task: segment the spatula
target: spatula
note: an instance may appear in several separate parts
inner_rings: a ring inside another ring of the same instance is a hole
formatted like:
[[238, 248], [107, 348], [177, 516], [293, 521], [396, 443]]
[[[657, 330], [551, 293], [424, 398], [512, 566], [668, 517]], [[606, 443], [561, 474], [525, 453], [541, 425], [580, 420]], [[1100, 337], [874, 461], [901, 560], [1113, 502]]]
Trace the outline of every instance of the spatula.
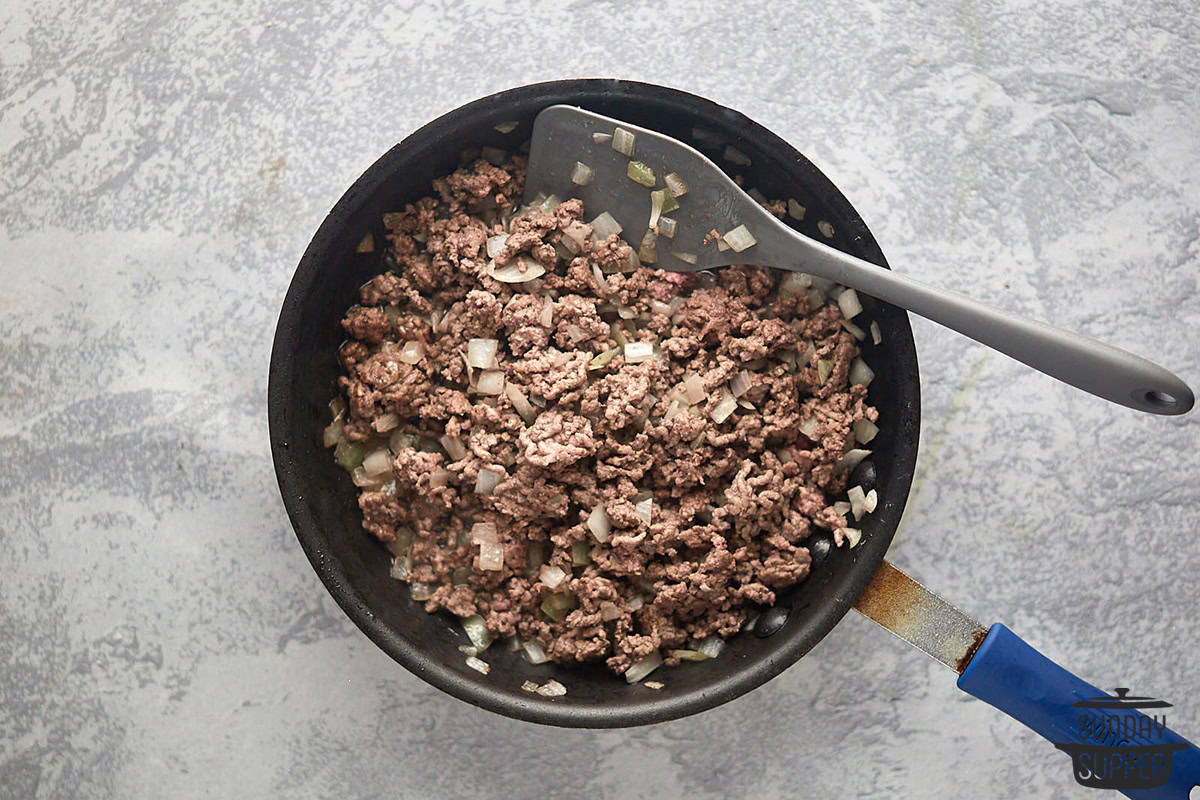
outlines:
[[[1124, 350], [1039, 322], [998, 311], [958, 293], [932, 287], [850, 255], [797, 232], [762, 207], [701, 152], [679, 141], [657, 132], [572, 106], [554, 105], [540, 112], [534, 123], [526, 188], [527, 203], [537, 194], [582, 198], [588, 220], [605, 211], [615, 219], [625, 240], [648, 257], [651, 249], [657, 268], [683, 272], [711, 269], [736, 264], [754, 264], [801, 272], [850, 287], [933, 320], [1062, 381], [1110, 401], [1145, 412], [1170, 415], [1186, 413], [1194, 404], [1194, 393], [1181, 379], [1162, 367]], [[654, 209], [652, 191], [668, 190], [657, 198], [671, 211], [661, 213], [649, 240], [645, 239]], [[673, 237], [661, 232], [673, 225]]]

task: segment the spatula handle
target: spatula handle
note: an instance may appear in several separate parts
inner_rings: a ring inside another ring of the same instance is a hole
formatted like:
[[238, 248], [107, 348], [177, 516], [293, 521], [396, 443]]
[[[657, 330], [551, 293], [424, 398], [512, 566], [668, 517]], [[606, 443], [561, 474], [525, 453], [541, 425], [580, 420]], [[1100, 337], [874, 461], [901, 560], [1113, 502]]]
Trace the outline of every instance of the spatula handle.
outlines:
[[[1071, 755], [1077, 781], [1099, 787], [1098, 780], [1136, 800], [1187, 800], [1195, 787], [1200, 786], [1200, 749], [1165, 726], [1165, 716], [1149, 717], [1134, 708], [1076, 707], [1079, 702], [1105, 696], [1103, 692], [1052, 662], [1000, 623], [993, 626], [957, 683], [959, 688], [1007, 713]], [[1162, 777], [1162, 785], [1146, 788], [1131, 788], [1140, 781], [1144, 787]]]

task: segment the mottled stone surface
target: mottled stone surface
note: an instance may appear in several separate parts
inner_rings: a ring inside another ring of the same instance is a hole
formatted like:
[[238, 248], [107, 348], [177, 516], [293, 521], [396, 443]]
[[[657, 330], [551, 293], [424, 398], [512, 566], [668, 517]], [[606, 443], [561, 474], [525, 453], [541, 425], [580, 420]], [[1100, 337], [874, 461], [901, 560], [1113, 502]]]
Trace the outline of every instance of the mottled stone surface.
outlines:
[[[1200, 381], [1200, 93], [1200, 25], [1190, 2], [870, 1], [862, 4], [493, 2], [322, 3], [9, 0], [0, 7], [0, 798], [51, 797], [914, 797], [991, 797], [1110, 797], [1074, 786], [1065, 756], [954, 686], [951, 673], [862, 619], [850, 616], [803, 661], [757, 692], [696, 718], [630, 731], [559, 731], [503, 719], [443, 696], [384, 657], [331, 603], [296, 544], [275, 489], [266, 438], [266, 366], [275, 316], [294, 265], [325, 212], [366, 165], [412, 129], [450, 108], [497, 89], [554, 77], [616, 75], [674, 85], [737, 107], [792, 141], [832, 177], [860, 210], [893, 263], [905, 272], [1157, 357], [1194, 384]], [[1152, 419], [1081, 394], [920, 319], [915, 322], [926, 398], [920, 472], [892, 558], [984, 621], [1000, 620], [1099, 686], [1126, 685], [1176, 702], [1172, 722], [1200, 737], [1198, 416]]]

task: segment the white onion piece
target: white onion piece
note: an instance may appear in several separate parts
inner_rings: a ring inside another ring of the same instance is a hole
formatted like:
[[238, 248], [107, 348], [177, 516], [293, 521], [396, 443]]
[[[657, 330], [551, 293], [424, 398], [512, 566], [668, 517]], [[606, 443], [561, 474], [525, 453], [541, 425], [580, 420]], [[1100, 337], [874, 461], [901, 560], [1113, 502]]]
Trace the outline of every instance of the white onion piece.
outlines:
[[499, 540], [497, 526], [493, 523], [484, 522], [482, 523], [475, 523], [472, 527], [470, 533], [470, 540], [471, 544], [477, 544], [485, 542], [492, 543], [497, 543]]
[[429, 486], [431, 489], [442, 488], [448, 486], [450, 481], [453, 477], [453, 473], [447, 470], [435, 470], [430, 473]]
[[499, 267], [494, 260], [488, 263], [487, 275], [497, 281], [504, 283], [521, 283], [541, 277], [546, 271], [544, 266], [534, 259], [524, 256], [520, 256], [515, 260], [503, 267]]
[[736, 409], [738, 405], [737, 398], [734, 397], [727, 387], [721, 387], [718, 397], [718, 401], [711, 411], [711, 417], [713, 421], [719, 424], [725, 421]]
[[657, 261], [657, 235], [652, 228], [646, 232], [641, 241], [638, 251], [638, 257], [641, 262], [645, 264], [655, 264]]
[[673, 312], [673, 310], [669, 304], [661, 302], [662, 301], [652, 299], [650, 302], [650, 307], [653, 314], [665, 316], [670, 316]]
[[387, 474], [391, 469], [391, 453], [385, 448], [380, 448], [370, 453], [363, 459], [362, 466], [364, 473], [370, 478], [375, 478], [381, 475]]
[[488, 339], [474, 338], [467, 341], [467, 364], [473, 368], [482, 369], [492, 369], [496, 367], [496, 355], [498, 351], [499, 342], [495, 339]]
[[409, 365], [413, 365], [419, 362], [424, 358], [425, 352], [425, 346], [421, 341], [411, 340], [405, 343], [402, 348], [398, 357], [401, 362]]
[[838, 466], [843, 468], [852, 469], [872, 452], [866, 449], [852, 449], [848, 451], [839, 459]]
[[866, 333], [859, 327], [848, 319], [842, 319], [839, 324], [850, 333], [858, 341], [862, 341], [865, 339]]
[[812, 285], [811, 278], [807, 274], [798, 272], [789, 272], [779, 284], [779, 293], [784, 296], [789, 296], [805, 294]]
[[677, 221], [669, 217], [662, 217], [658, 220], [657, 229], [658, 233], [668, 238], [674, 238], [677, 228]]
[[685, 180], [677, 173], [672, 172], [664, 176], [664, 183], [667, 189], [671, 191], [672, 194], [676, 199], [686, 194], [688, 190], [688, 186]]
[[343, 440], [344, 436], [344, 423], [341, 419], [337, 419], [324, 429], [323, 438], [323, 443], [326, 448], [333, 447]]
[[461, 619], [461, 624], [469, 639], [478, 653], [487, 649], [493, 641], [493, 636], [488, 630], [482, 617], [477, 614]]
[[475, 493], [481, 495], [490, 495], [498, 484], [507, 476], [504, 472], [491, 469], [486, 467], [478, 469], [476, 484], [474, 490]]
[[549, 658], [543, 647], [536, 641], [530, 640], [522, 643], [522, 647], [529, 662], [535, 665], [549, 662]]
[[686, 263], [694, 265], [698, 263], [698, 258], [696, 254], [686, 252], [672, 251], [672, 256], [677, 259]]
[[503, 546], [498, 543], [490, 542], [480, 542], [479, 563], [480, 570], [491, 571], [501, 571], [504, 565], [504, 551]]
[[612, 133], [611, 148], [632, 159], [635, 151], [635, 136], [630, 132], [622, 128], [618, 127]]
[[468, 451], [462, 441], [456, 438], [443, 435], [445, 436], [440, 437], [439, 442], [452, 461], [458, 461], [467, 457]]
[[652, 524], [654, 502], [652, 498], [645, 498], [635, 504], [635, 511], [641, 520], [648, 525]]
[[651, 360], [654, 356], [654, 347], [652, 343], [648, 342], [629, 342], [624, 345], [624, 358], [627, 364], [633, 364]]
[[872, 338], [872, 340], [875, 345], [880, 345], [882, 338], [880, 327], [877, 321], [871, 321], [869, 328]]
[[500, 234], [488, 238], [486, 241], [486, 253], [489, 258], [495, 258], [504, 248], [508, 238], [508, 234]]
[[627, 320], [633, 319], [637, 316], [637, 312], [633, 308], [626, 306], [617, 306], [617, 315], [622, 319]]
[[856, 521], [860, 520], [864, 512], [864, 507], [865, 493], [861, 486], [857, 485], [850, 488], [846, 494], [850, 503], [851, 511]]
[[562, 230], [562, 240], [572, 252], [578, 252], [583, 249], [588, 238], [593, 232], [590, 226], [575, 220]]
[[517, 412], [527, 424], [532, 424], [536, 418], [538, 414], [522, 390], [514, 384], [505, 384], [504, 393]]
[[835, 231], [831, 223], [824, 221], [818, 221], [817, 226], [819, 231], [825, 238], [833, 238]]
[[641, 609], [644, 604], [643, 598], [639, 595], [636, 595], [627, 602], [629, 608], [634, 611]]
[[748, 228], [743, 223], [723, 235], [722, 240], [735, 252], [739, 253], [755, 245], [757, 241]]
[[611, 520], [603, 504], [599, 504], [593, 508], [589, 515], [586, 522], [588, 528], [597, 541], [603, 543], [608, 541], [611, 536]]
[[848, 543], [850, 548], [852, 549], [858, 545], [861, 539], [862, 533], [861, 529], [847, 527], [842, 529], [842, 533]]
[[595, 241], [602, 242], [611, 235], [621, 233], [623, 229], [621, 225], [607, 212], [603, 212], [595, 218], [589, 223], [592, 227]]
[[604, 601], [599, 605], [599, 612], [603, 621], [610, 621], [618, 619], [622, 616], [622, 611], [615, 603]]
[[851, 504], [847, 501], [837, 501], [833, 503], [832, 507], [835, 513], [841, 516], [845, 516], [851, 512]]
[[593, 179], [595, 174], [592, 168], [582, 162], [576, 161], [571, 176], [571, 180], [574, 185], [584, 186], [590, 184]]
[[548, 565], [543, 565], [539, 572], [539, 580], [553, 590], [558, 588], [567, 579], [567, 573], [559, 567]]
[[663, 660], [661, 655], [657, 650], [649, 656], [631, 665], [626, 671], [624, 676], [627, 682], [631, 684], [639, 682], [650, 674], [662, 664]]
[[656, 190], [650, 192], [651, 202], [651, 209], [648, 226], [650, 229], [654, 229], [660, 218], [665, 197], [665, 190]]
[[789, 198], [787, 202], [787, 211], [789, 216], [798, 221], [802, 221], [804, 219], [806, 208], [798, 203], [794, 198]]
[[838, 295], [837, 301], [843, 315], [847, 319], [851, 319], [862, 312], [863, 308], [856, 292], [853, 288], [847, 288]]
[[747, 371], [743, 370], [733, 376], [730, 382], [730, 390], [734, 397], [741, 397], [745, 392], [749, 390], [752, 384], [752, 374]]
[[701, 402], [707, 398], [708, 394], [702, 378], [699, 375], [693, 374], [687, 377], [681, 384], [683, 398], [690, 404], [694, 405]]
[[603, 144], [610, 143], [613, 138], [612, 134], [597, 132], [592, 134], [593, 141], [598, 144]]
[[553, 322], [553, 313], [554, 303], [552, 299], [547, 298], [540, 313], [539, 322], [543, 328], [544, 327], [549, 328]]
[[486, 662], [474, 656], [467, 656], [466, 663], [469, 667], [485, 675], [490, 672], [490, 665]]
[[378, 417], [372, 422], [372, 426], [378, 433], [386, 433], [398, 427], [401, 421], [399, 416], [393, 412], [389, 412]]
[[566, 687], [561, 683], [555, 680], [551, 680], [546, 683], [538, 687], [536, 691], [538, 695], [549, 697], [555, 697], [564, 696], [568, 693]]
[[503, 392], [505, 384], [504, 370], [494, 369], [482, 370], [477, 380], [476, 386], [476, 390], [479, 394], [486, 395], [498, 395]]
[[716, 658], [723, 650], [725, 646], [725, 642], [717, 636], [709, 636], [699, 642], [694, 649], [698, 652], [702, 653], [711, 658]]
[[861, 358], [856, 358], [851, 364], [849, 369], [848, 378], [851, 385], [869, 386], [874, 376], [874, 372], [865, 363]]
[[879, 430], [877, 426], [872, 422], [864, 418], [857, 420], [853, 423], [852, 427], [856, 441], [863, 444], [868, 443], [875, 438]]
[[607, 295], [609, 291], [608, 285], [598, 265], [594, 263], [591, 266], [592, 277], [600, 294]]
[[749, 157], [731, 145], [727, 145], [724, 152], [724, 159], [734, 164], [742, 166], [749, 166], [752, 162]]
[[875, 489], [872, 489], [865, 494], [863, 506], [865, 512], [870, 513], [876, 509], [878, 502], [878, 496]]

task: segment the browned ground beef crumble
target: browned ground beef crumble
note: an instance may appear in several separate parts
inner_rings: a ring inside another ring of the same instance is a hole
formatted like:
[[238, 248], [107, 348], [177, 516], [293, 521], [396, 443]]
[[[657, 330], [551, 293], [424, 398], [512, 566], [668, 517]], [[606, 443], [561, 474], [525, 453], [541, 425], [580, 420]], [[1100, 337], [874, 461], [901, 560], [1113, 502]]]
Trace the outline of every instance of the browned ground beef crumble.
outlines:
[[[371, 449], [391, 443], [391, 474], [360, 482], [363, 526], [399, 554], [400, 575], [419, 590], [427, 611], [482, 616], [491, 633], [538, 641], [555, 662], [604, 660], [617, 674], [659, 650], [668, 664], [678, 663], [671, 651], [708, 636], [727, 637], [740, 629], [753, 611], [808, 575], [811, 558], [803, 543], [815, 526], [834, 530], [839, 541], [847, 520], [831, 506], [847, 479], [836, 463], [852, 444], [851, 423], [878, 418], [862, 387], [848, 385], [847, 372], [859, 351], [835, 303], [809, 309], [810, 297], [776, 292], [782, 273], [758, 267], [732, 267], [708, 276], [629, 267], [629, 247], [614, 236], [597, 243], [588, 238], [576, 256], [563, 247], [561, 232], [583, 217], [579, 200], [566, 201], [550, 212], [513, 216], [522, 196], [525, 160], [516, 155], [501, 168], [480, 159], [433, 183], [436, 193], [383, 218], [396, 268], [371, 280], [342, 323], [350, 338], [339, 350], [345, 373], [338, 381], [348, 403], [344, 436]], [[536, 419], [523, 421], [507, 395], [477, 394], [463, 355], [471, 338], [499, 339], [498, 367], [532, 404]], [[516, 285], [488, 278], [487, 238], [509, 233], [496, 266], [531, 257], [546, 268], [544, 277]], [[495, 523], [504, 556], [501, 570], [483, 570], [469, 531], [478, 522]], [[737, 410], [719, 425], [710, 416], [722, 390], [743, 369], [752, 381]], [[657, 358], [627, 364], [613, 329], [629, 340], [655, 343]], [[611, 540], [598, 542], [584, 522], [599, 503], [611, 520]], [[699, 375], [708, 396], [690, 408], [675, 389], [690, 374]], [[540, 564], [561, 568], [568, 577], [555, 591], [537, 578]], [[482, 467], [502, 475], [490, 496], [473, 491]], [[411, 366], [397, 357], [409, 340], [424, 343], [422, 359]], [[540, 608], [549, 595], [570, 612], [557, 622]], [[635, 508], [648, 492], [654, 503], [649, 526]], [[442, 437], [462, 442], [466, 457], [451, 458]], [[833, 363], [827, 380], [819, 381], [818, 359]], [[612, 359], [597, 368], [594, 357], [616, 349]], [[572, 544], [577, 554], [591, 563], [572, 567]], [[807, 420], [811, 438], [798, 432]]]

